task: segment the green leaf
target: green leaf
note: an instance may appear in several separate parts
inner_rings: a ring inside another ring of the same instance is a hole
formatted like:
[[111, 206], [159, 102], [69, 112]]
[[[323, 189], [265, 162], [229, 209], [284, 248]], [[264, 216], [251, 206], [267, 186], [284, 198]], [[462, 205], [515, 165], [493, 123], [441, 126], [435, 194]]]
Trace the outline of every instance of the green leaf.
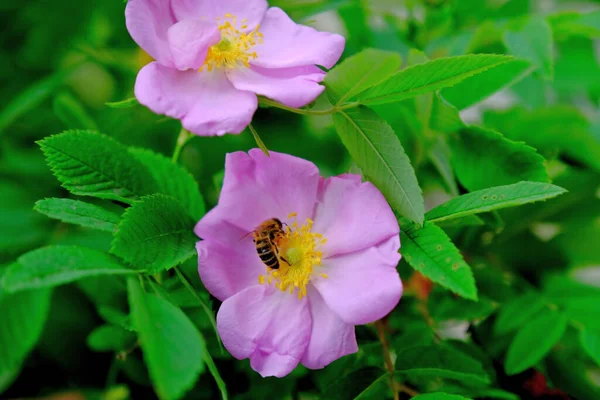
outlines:
[[155, 186], [144, 165], [132, 156], [123, 145], [108, 136], [88, 131], [69, 131], [50, 137], [38, 142], [43, 151], [54, 174], [66, 189], [77, 195], [88, 196], [121, 201], [130, 204], [141, 196], [155, 192]]
[[436, 224], [441, 227], [447, 228], [451, 227], [474, 226], [482, 226], [486, 224], [483, 219], [475, 215], [468, 215], [461, 218], [445, 220], [446, 221], [436, 221]]
[[419, 223], [423, 222], [424, 203], [415, 173], [401, 144], [391, 127], [371, 110], [363, 106], [334, 113], [334, 122], [339, 136], [352, 157], [367, 178], [374, 183], [384, 195], [392, 207], [399, 213], [409, 219]]
[[145, 197], [128, 209], [123, 215], [111, 247], [111, 252], [135, 266], [144, 268], [153, 273], [165, 269], [169, 269], [178, 265], [195, 255], [195, 244], [197, 240], [193, 232], [195, 222], [178, 201], [171, 197], [160, 194]]
[[[352, 4], [352, 0], [272, 0], [268, 3], [273, 7], [280, 7], [295, 20], [305, 19], [311, 16], [322, 13], [327, 11], [336, 10]], [[310, 18], [307, 21], [311, 21], [314, 19]]]
[[600, 332], [600, 307], [597, 306], [600, 302], [600, 288], [596, 287], [576, 281], [569, 277], [563, 275], [547, 276], [544, 282], [543, 293], [552, 303], [558, 305], [570, 319], [576, 321], [578, 325], [582, 326], [589, 331]]
[[436, 222], [463, 217], [467, 215], [476, 214], [509, 207], [518, 206], [525, 204], [548, 199], [558, 196], [567, 192], [565, 189], [551, 184], [535, 182], [521, 182], [512, 185], [500, 186], [476, 191], [454, 198], [436, 207], [428, 212], [426, 216], [429, 221]]
[[473, 399], [488, 399], [511, 400], [520, 400], [521, 398], [514, 393], [491, 387], [492, 388], [476, 387], [478, 388], [457, 385], [459, 384], [450, 384], [446, 383], [437, 389], [446, 393], [450, 393], [454, 396], [467, 396], [462, 398]]
[[414, 268], [433, 281], [461, 296], [468, 299], [477, 300], [477, 290], [471, 269], [465, 261], [459, 251], [450, 240], [443, 230], [430, 222], [425, 222], [424, 226], [420, 227], [414, 224], [402, 224], [401, 229], [402, 255], [407, 262]]
[[324, 83], [328, 89], [327, 93], [332, 104], [340, 104], [389, 77], [399, 69], [402, 61], [401, 56], [397, 53], [374, 49], [366, 49], [352, 56], [345, 60], [327, 73]]
[[481, 296], [477, 302], [461, 298], [457, 298], [453, 295], [447, 292], [435, 292], [430, 294], [430, 313], [432, 318], [437, 322], [450, 320], [469, 321], [487, 318], [493, 312], [496, 307], [493, 301], [486, 297]]
[[556, 40], [564, 40], [569, 38], [572, 36], [579, 36], [591, 38], [596, 38], [600, 36], [600, 11], [597, 11], [583, 14], [578, 12], [571, 12], [568, 11], [548, 16], [548, 21], [552, 29], [552, 33]]
[[587, 353], [594, 361], [594, 362], [600, 366], [600, 332], [592, 332], [584, 329], [580, 331], [580, 341], [582, 346]]
[[151, 379], [159, 397], [163, 400], [178, 399], [193, 386], [203, 369], [204, 341], [195, 326], [181, 310], [162, 298], [144, 292], [135, 278], [129, 278], [128, 283], [129, 302], [134, 325], [139, 333], [139, 337], [145, 361], [148, 366]]
[[98, 127], [93, 118], [89, 114], [84, 107], [74, 96], [67, 92], [62, 92], [54, 98], [53, 107], [54, 112], [67, 128], [72, 129], [78, 129], [97, 130]]
[[117, 102], [109, 102], [105, 103], [105, 105], [111, 108], [119, 109], [124, 108], [129, 108], [135, 106], [139, 104], [138, 100], [134, 97]]
[[8, 388], [9, 388], [19, 375], [20, 373], [20, 369], [16, 368], [11, 370], [7, 371], [0, 372], [0, 393], [2, 393]]
[[366, 367], [350, 373], [336, 381], [325, 389], [322, 398], [334, 400], [357, 399], [362, 399], [376, 398], [378, 397], [369, 396], [369, 392], [377, 390], [377, 386], [383, 381], [389, 379], [389, 375], [379, 368], [373, 367]]
[[504, 33], [504, 42], [509, 52], [514, 56], [531, 61], [533, 65], [537, 67], [546, 79], [552, 79], [554, 74], [553, 55], [553, 47], [552, 32], [549, 24], [542, 16], [530, 16], [525, 22]]
[[489, 112], [484, 115], [485, 124], [499, 130], [508, 138], [515, 141], [523, 141], [543, 153], [554, 154], [557, 150], [575, 160], [580, 161], [600, 172], [600, 141], [592, 131], [592, 127], [590, 123], [582, 113], [574, 107], [561, 105], [537, 109], [533, 111], [517, 108], [501, 112]]
[[174, 163], [170, 159], [146, 149], [134, 148], [129, 150], [135, 157], [145, 165], [152, 175], [158, 188], [158, 192], [175, 198], [183, 205], [193, 219], [197, 221], [205, 214], [205, 204], [197, 183], [193, 176], [183, 167]]
[[43, 102], [58, 88], [62, 85], [65, 79], [73, 70], [68, 68], [67, 70], [59, 71], [52, 75], [35, 82], [5, 105], [0, 113], [0, 137], [13, 122], [23, 115], [39, 106]]
[[476, 75], [465, 80], [450, 88], [447, 88], [442, 91], [442, 96], [460, 110], [467, 108], [485, 99], [498, 91], [514, 84], [529, 75], [534, 69], [529, 61], [517, 59], [506, 62], [491, 69], [482, 74]]
[[411, 398], [413, 400], [470, 400], [467, 398], [459, 395], [449, 394], [441, 392], [437, 392], [435, 393], [431, 393], [418, 395]]
[[435, 166], [451, 194], [458, 197], [459, 192], [454, 173], [452, 168], [450, 158], [451, 158], [450, 149], [444, 140], [438, 140], [432, 148], [429, 155], [431, 162]]
[[126, 330], [119, 326], [111, 325], [101, 325], [92, 331], [87, 338], [87, 343], [91, 350], [100, 352], [109, 351], [120, 351], [127, 350], [134, 345], [136, 338], [135, 334], [130, 331]]
[[[11, 261], [24, 252], [41, 245], [47, 241], [52, 232], [47, 226], [48, 219], [32, 210], [36, 197], [34, 193], [18, 180], [13, 182], [4, 175], [0, 175], [0, 215], [0, 262]], [[1, 157], [4, 157], [4, 146]]]
[[543, 358], [561, 338], [566, 330], [567, 326], [567, 318], [561, 313], [545, 309], [547, 310], [520, 329], [509, 346], [505, 362], [505, 370], [508, 375], [513, 375], [521, 372], [533, 366]]
[[521, 398], [517, 395], [511, 392], [499, 389], [493, 388], [484, 388], [477, 390], [469, 390], [468, 395], [476, 399], [480, 398], [484, 398], [504, 400], [520, 400]]
[[59, 198], [50, 198], [36, 202], [34, 209], [39, 212], [44, 214], [51, 218], [57, 219], [65, 222], [103, 231], [111, 232], [115, 231], [120, 218], [119, 216], [101, 207], [91, 204], [76, 200]]
[[359, 102], [366, 105], [396, 102], [452, 86], [470, 77], [483, 72], [491, 68], [510, 61], [513, 57], [491, 54], [471, 54], [455, 57], [441, 58], [401, 70], [387, 79], [357, 96]]
[[393, 335], [390, 339], [391, 346], [397, 351], [412, 347], [416, 345], [430, 345], [434, 343], [435, 338], [435, 334], [430, 326], [423, 320], [421, 321], [413, 321], [411, 325], [406, 327], [406, 329], [402, 331], [402, 334]]
[[445, 378], [468, 382], [471, 384], [486, 384], [490, 383], [490, 379], [480, 362], [468, 355], [444, 344], [438, 345], [422, 345], [410, 347], [399, 351], [398, 350], [395, 369], [397, 373], [408, 374], [418, 379], [441, 378]]
[[[548, 174], [545, 164], [545, 159], [533, 148], [521, 143], [516, 143], [505, 138], [499, 133], [488, 129], [477, 127], [466, 127], [450, 143], [452, 154], [452, 162], [459, 180], [464, 187], [471, 191], [497, 186], [512, 184], [522, 181], [549, 182]], [[480, 156], [485, 153], [485, 157]]]
[[99, 315], [107, 322], [112, 325], [116, 325], [126, 330], [131, 331], [135, 331], [132, 325], [130, 316], [115, 308], [108, 306], [104, 306], [100, 305], [97, 310]]
[[600, 398], [600, 388], [598, 384], [587, 360], [582, 359], [579, 355], [566, 346], [557, 346], [548, 356], [545, 363], [545, 368], [548, 372], [548, 375], [554, 385], [560, 388], [571, 395], [574, 399], [596, 399]]
[[543, 310], [546, 305], [543, 299], [538, 293], [531, 292], [513, 299], [501, 308], [494, 325], [494, 332], [500, 335], [506, 334], [519, 328], [531, 321], [535, 316]]
[[50, 304], [50, 291], [45, 289], [28, 291], [3, 296], [0, 300], [0, 313], [2, 320], [0, 327], [0, 379], [7, 376], [17, 374], [26, 356], [33, 348], [39, 339], [42, 333]]
[[431, 108], [431, 113], [429, 121], [429, 125], [432, 130], [447, 133], [454, 133], [464, 128], [465, 126], [456, 107], [443, 98], [438, 94], [432, 98], [433, 100]]
[[72, 282], [87, 277], [105, 275], [135, 274], [137, 271], [122, 266], [117, 259], [105, 253], [83, 247], [73, 246], [61, 246], [57, 245], [39, 248], [23, 255], [9, 267], [4, 277], [3, 285], [5, 290], [12, 292], [24, 290], [56, 286]]

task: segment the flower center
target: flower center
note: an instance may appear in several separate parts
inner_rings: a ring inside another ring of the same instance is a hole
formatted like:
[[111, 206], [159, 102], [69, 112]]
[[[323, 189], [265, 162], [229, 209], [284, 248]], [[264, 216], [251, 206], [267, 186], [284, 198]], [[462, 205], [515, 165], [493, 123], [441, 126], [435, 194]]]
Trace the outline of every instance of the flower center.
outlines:
[[[289, 291], [292, 295], [297, 288], [298, 299], [306, 296], [307, 291], [306, 287], [315, 271], [321, 264], [322, 252], [319, 250], [322, 245], [326, 243], [326, 239], [321, 234], [311, 232], [313, 221], [309, 219], [301, 226], [297, 222], [295, 213], [291, 213], [288, 218], [294, 218], [294, 222], [290, 226], [286, 226], [285, 235], [275, 243], [279, 250], [279, 269], [272, 269], [267, 267], [267, 271], [265, 275], [259, 275], [259, 283], [264, 284], [270, 284], [275, 282], [275, 286], [282, 291]], [[320, 276], [327, 278], [326, 274], [320, 272]]]
[[253, 30], [248, 33], [242, 32], [248, 28], [246, 20], [242, 20], [239, 29], [236, 17], [230, 14], [226, 14], [223, 19], [217, 18], [219, 24], [218, 28], [221, 33], [221, 41], [217, 44], [210, 47], [204, 64], [199, 70], [202, 71], [205, 65], [210, 72], [213, 68], [225, 68], [232, 69], [239, 65], [249, 67], [249, 60], [257, 58], [257, 53], [251, 50], [255, 45], [263, 43], [263, 35], [259, 31], [259, 25]]

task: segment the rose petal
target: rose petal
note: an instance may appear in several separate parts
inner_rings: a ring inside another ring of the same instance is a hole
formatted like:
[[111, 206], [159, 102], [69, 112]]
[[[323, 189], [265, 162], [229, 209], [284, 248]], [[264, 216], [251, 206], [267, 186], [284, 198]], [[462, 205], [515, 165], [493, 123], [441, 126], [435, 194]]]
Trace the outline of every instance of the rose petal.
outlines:
[[325, 78], [325, 73], [316, 66], [309, 66], [275, 69], [262, 68], [257, 66], [251, 66], [251, 68], [238, 68], [227, 71], [227, 75], [235, 87], [241, 90], [251, 91], [257, 94], [265, 96], [291, 107], [302, 107], [316, 99], [323, 91], [325, 87], [317, 83]]
[[209, 23], [198, 20], [188, 19], [177, 23], [169, 28], [167, 32], [167, 36], [170, 49], [175, 67], [181, 70], [194, 69], [198, 69], [204, 64], [209, 47], [218, 43], [221, 39], [221, 35], [216, 23]]
[[184, 127], [191, 132], [201, 136], [222, 135], [226, 133], [241, 133], [250, 122], [257, 107], [257, 99], [255, 94], [235, 89], [227, 79], [224, 73], [220, 70], [198, 72], [194, 70], [184, 71], [167, 68], [155, 62], [149, 64], [142, 69], [138, 75], [135, 86], [135, 95], [139, 102], [159, 114], [163, 114], [181, 120]]
[[400, 232], [397, 220], [389, 205], [379, 190], [369, 182], [361, 183], [358, 176], [345, 175], [326, 179], [320, 187], [318, 197], [318, 202], [315, 212], [313, 231], [323, 234], [327, 238], [327, 242], [323, 249], [324, 257], [330, 257], [335, 255], [359, 251], [379, 243]]
[[231, 354], [238, 359], [250, 358], [252, 368], [258, 372], [264, 377], [269, 376], [281, 377], [290, 373], [298, 364], [309, 342], [311, 330], [311, 320], [306, 297], [300, 300], [296, 296], [276, 289], [272, 286], [259, 285], [248, 288], [225, 300], [222, 304], [217, 315], [217, 327], [224, 345]]
[[243, 31], [250, 31], [261, 21], [268, 7], [266, 0], [172, 0], [171, 2], [173, 11], [178, 20], [194, 18], [212, 22], [218, 18], [222, 18], [228, 13], [235, 16], [240, 27], [242, 20], [246, 19], [248, 28]]
[[280, 68], [313, 65], [320, 65], [330, 69], [338, 61], [344, 49], [345, 39], [341, 35], [325, 32], [320, 32], [312, 28], [297, 24], [289, 18], [285, 12], [279, 8], [273, 7], [268, 9], [260, 27], [260, 31], [264, 36], [264, 43], [254, 47], [258, 57], [251, 61], [252, 65], [269, 68]]
[[198, 256], [198, 271], [203, 284], [212, 295], [222, 301], [245, 289], [250, 286], [258, 284], [258, 276], [265, 273], [266, 268], [257, 255], [254, 244], [251, 239], [225, 246], [212, 240], [199, 241], [196, 245]]
[[310, 341], [301, 362], [306, 367], [312, 369], [319, 369], [324, 367], [343, 356], [358, 352], [358, 347], [356, 339], [354, 326], [345, 322], [327, 306], [319, 292], [313, 287], [309, 285], [308, 290], [309, 307], [312, 320], [312, 331]]
[[251, 242], [252, 241], [247, 229], [243, 229], [227, 220], [222, 219], [220, 213], [213, 211], [217, 208], [215, 207], [204, 216], [197, 224], [194, 230], [197, 236], [202, 239], [214, 241], [224, 246], [228, 246], [232, 247], [238, 245], [240, 241], [245, 241], [247, 235]]
[[218, 221], [226, 221], [247, 233], [253, 230], [262, 222], [271, 218], [278, 218], [285, 222], [291, 222], [287, 217], [290, 212], [297, 212], [299, 221], [312, 217], [316, 196], [319, 174], [317, 167], [311, 162], [282, 153], [270, 152], [270, 158], [257, 149], [252, 149], [249, 153], [239, 152], [228, 154], [225, 163], [225, 176], [218, 205], [214, 208], [199, 222], [195, 232], [204, 238], [211, 238], [213, 234], [210, 227]]
[[176, 21], [168, 2], [163, 0], [131, 0], [127, 2], [125, 11], [126, 25], [129, 32], [134, 41], [147, 53], [158, 62], [166, 66], [173, 67], [173, 63], [167, 39], [167, 31]]
[[311, 281], [321, 294], [327, 306], [331, 309], [347, 323], [357, 325], [373, 322], [385, 316], [397, 305], [402, 293], [402, 284], [396, 266], [400, 259], [398, 251], [400, 243], [399, 236], [394, 236], [378, 246], [369, 248], [360, 252], [347, 254], [323, 260], [320, 271], [328, 275], [327, 279], [316, 275]]

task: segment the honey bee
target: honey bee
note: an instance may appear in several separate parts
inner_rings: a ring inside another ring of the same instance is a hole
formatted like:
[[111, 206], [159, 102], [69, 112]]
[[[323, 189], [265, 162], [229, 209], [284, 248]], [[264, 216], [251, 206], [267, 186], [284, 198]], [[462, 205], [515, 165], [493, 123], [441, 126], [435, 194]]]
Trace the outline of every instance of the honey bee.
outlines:
[[280, 265], [280, 260], [285, 261], [289, 266], [289, 262], [279, 254], [278, 242], [284, 235], [283, 224], [278, 218], [272, 218], [263, 222], [253, 231], [248, 234], [252, 234], [252, 235], [256, 250], [262, 262], [268, 267], [272, 269], [278, 269]]

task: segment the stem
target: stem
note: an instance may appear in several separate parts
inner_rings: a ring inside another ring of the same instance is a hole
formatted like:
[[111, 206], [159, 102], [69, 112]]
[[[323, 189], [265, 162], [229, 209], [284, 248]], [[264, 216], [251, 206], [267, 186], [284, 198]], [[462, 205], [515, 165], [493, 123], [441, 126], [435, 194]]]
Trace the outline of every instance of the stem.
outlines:
[[389, 348], [389, 343], [385, 334], [385, 323], [382, 319], [375, 322], [375, 324], [379, 339], [382, 345], [384, 356], [386, 368], [390, 375], [391, 388], [392, 388], [394, 400], [399, 400], [399, 396], [396, 383], [394, 377], [394, 365], [391, 359]]
[[354, 103], [350, 103], [344, 104], [340, 106], [336, 106], [334, 110], [335, 111], [343, 110], [357, 107], [361, 105], [359, 102], [352, 102]]
[[226, 385], [219, 373], [214, 361], [210, 355], [207, 349], [205, 347], [204, 356], [204, 361], [208, 367], [208, 368], [216, 383], [221, 393], [222, 400], [227, 400], [228, 396], [227, 392]]
[[140, 284], [144, 292], [146, 292], [146, 287], [144, 279], [142, 274], [138, 274], [138, 279], [139, 277]]
[[406, 385], [397, 383], [396, 386], [397, 390], [401, 392], [405, 393], [412, 397], [418, 396], [420, 393], [414, 389]]
[[429, 327], [432, 331], [434, 338], [434, 342], [438, 343], [442, 341], [441, 337], [437, 334], [434, 328], [435, 322], [430, 313], [428, 306], [427, 299], [420, 299], [417, 305], [417, 309], [422, 316], [423, 316], [424, 320]]
[[262, 141], [258, 133], [252, 125], [250, 124], [248, 127], [252, 134], [258, 146], [268, 158], [270, 155], [268, 150], [266, 146]]
[[338, 109], [337, 107], [333, 107], [329, 109], [325, 110], [308, 110], [290, 107], [284, 105], [266, 98], [261, 98], [260, 101], [261, 104], [280, 109], [288, 111], [294, 113], [304, 115], [329, 115], [335, 113]]
[[187, 279], [180, 270], [179, 267], [175, 267], [174, 269], [180, 279], [184, 285], [188, 290], [199, 302], [201, 307], [204, 311], [208, 317], [213, 327], [222, 353], [223, 353], [223, 349], [221, 341], [218, 333], [215, 319], [211, 310], [201, 297], [200, 297], [196, 291]]
[[173, 163], [177, 163], [181, 152], [183, 148], [187, 142], [192, 136], [192, 134], [184, 128], [182, 128], [177, 139], [176, 145], [173, 153], [172, 160]]
[[110, 365], [110, 367], [107, 376], [105, 387], [109, 388], [115, 385], [119, 371], [120, 371], [120, 360], [115, 357], [114, 357]]

